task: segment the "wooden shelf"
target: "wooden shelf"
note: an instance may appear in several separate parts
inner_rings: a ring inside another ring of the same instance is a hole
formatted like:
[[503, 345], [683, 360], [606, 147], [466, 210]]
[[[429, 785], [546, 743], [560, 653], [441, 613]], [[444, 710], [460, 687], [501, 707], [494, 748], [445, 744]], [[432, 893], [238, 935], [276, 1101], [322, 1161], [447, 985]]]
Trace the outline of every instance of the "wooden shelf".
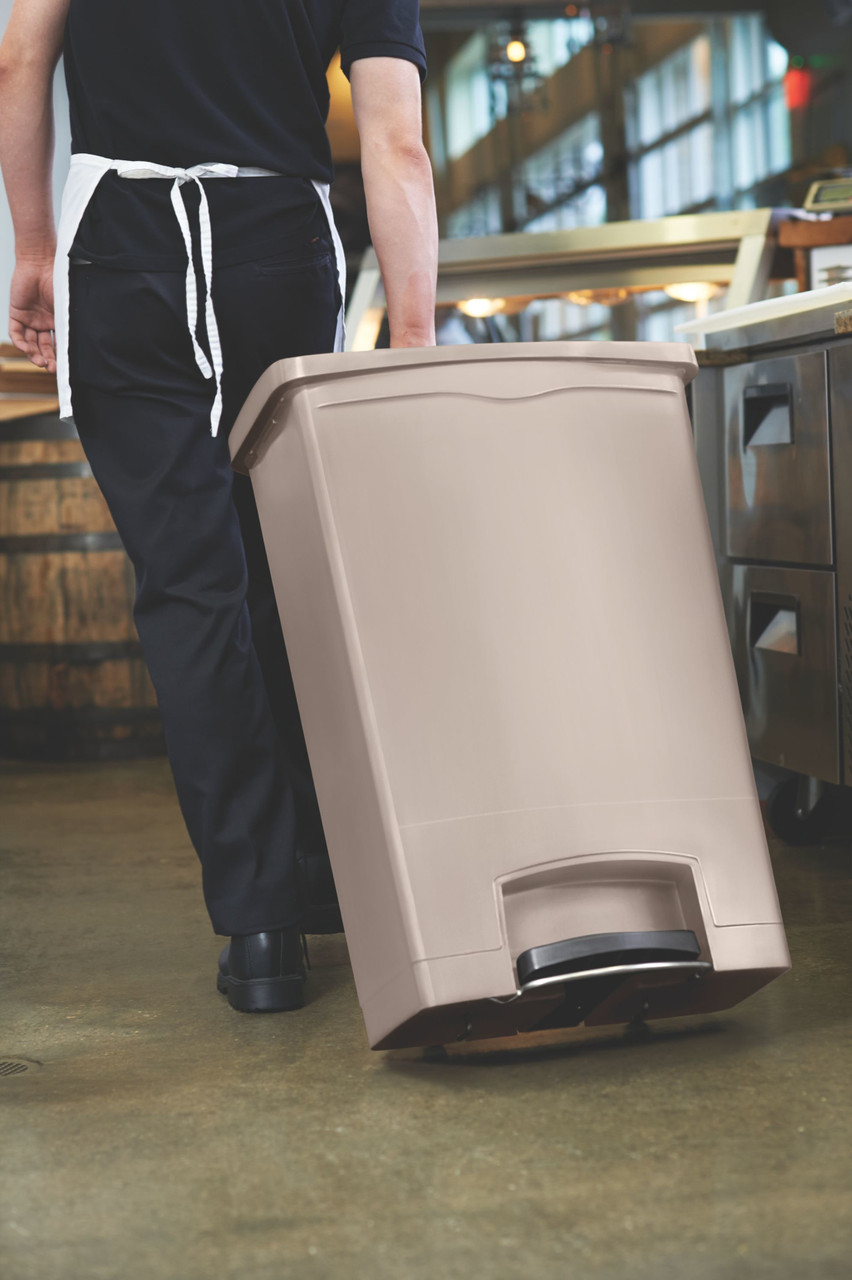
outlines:
[[56, 375], [34, 365], [27, 356], [10, 343], [0, 343], [0, 393], [31, 393], [35, 396], [55, 396], [57, 391]]
[[57, 413], [59, 408], [59, 400], [54, 397], [10, 397], [0, 396], [0, 421], [7, 421], [40, 414]]
[[798, 286], [800, 292], [811, 289], [810, 250], [821, 247], [852, 244], [852, 216], [835, 216], [831, 220], [812, 222], [793, 219], [782, 222], [778, 228], [778, 247], [792, 249]]

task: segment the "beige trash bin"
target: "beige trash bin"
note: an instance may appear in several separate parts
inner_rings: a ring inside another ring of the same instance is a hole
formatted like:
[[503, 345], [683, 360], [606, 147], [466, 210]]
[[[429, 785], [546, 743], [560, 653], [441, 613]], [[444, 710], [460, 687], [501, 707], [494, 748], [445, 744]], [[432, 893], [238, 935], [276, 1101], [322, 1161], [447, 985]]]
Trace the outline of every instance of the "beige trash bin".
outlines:
[[683, 388], [697, 371], [693, 352], [682, 344], [547, 342], [320, 354], [275, 362], [256, 383], [230, 435], [232, 464], [253, 481], [367, 1034], [373, 1049], [428, 1044], [545, 1028], [690, 1014], [730, 1007], [789, 968], [789, 957], [762, 823]]

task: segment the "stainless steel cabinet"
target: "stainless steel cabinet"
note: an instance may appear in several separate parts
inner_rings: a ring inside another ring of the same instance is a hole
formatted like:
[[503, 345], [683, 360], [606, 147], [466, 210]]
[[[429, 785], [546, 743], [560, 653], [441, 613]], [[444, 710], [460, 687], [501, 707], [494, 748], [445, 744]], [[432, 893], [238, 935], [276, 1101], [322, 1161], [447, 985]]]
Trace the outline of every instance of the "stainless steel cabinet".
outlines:
[[831, 435], [833, 462], [832, 469], [837, 557], [837, 584], [838, 689], [840, 706], [842, 738], [843, 782], [852, 787], [852, 342], [846, 341], [833, 346], [829, 354]]
[[833, 571], [738, 564], [731, 565], [731, 600], [732, 646], [751, 750], [758, 759], [832, 782], [841, 782], [838, 724], [835, 576]]
[[696, 450], [717, 557], [720, 580], [751, 751], [755, 759], [799, 773], [798, 799], [809, 811], [789, 815], [787, 837], [805, 828], [818, 809], [822, 784], [852, 784], [852, 342], [834, 305], [826, 302], [785, 318], [739, 320], [713, 336], [713, 350], [703, 355], [693, 403]]
[[826, 566], [833, 564], [826, 352], [821, 351], [756, 361], [724, 370], [726, 460], [727, 556], [743, 559]]

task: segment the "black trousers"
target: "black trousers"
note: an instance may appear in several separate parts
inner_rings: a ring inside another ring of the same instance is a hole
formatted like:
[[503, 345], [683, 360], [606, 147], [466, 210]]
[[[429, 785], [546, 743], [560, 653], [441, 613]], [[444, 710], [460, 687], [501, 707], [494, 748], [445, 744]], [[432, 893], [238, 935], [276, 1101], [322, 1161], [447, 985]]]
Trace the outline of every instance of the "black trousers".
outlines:
[[[71, 262], [69, 368], [74, 424], [136, 574], [135, 623], [157, 696], [179, 803], [201, 865], [204, 899], [216, 934], [253, 933], [296, 923], [300, 913], [295, 852], [325, 850], [321, 820], [250, 480], [231, 471], [227, 435], [254, 382], [272, 362], [288, 356], [333, 351], [340, 292], [332, 238], [318, 198], [315, 221], [283, 241], [276, 257], [218, 268], [214, 239], [212, 293], [223, 352], [223, 412], [217, 437], [211, 437], [209, 417], [215, 386], [196, 366], [187, 322], [184, 273], [129, 271]], [[201, 300], [203, 279], [196, 251], [200, 343], [209, 357]]]

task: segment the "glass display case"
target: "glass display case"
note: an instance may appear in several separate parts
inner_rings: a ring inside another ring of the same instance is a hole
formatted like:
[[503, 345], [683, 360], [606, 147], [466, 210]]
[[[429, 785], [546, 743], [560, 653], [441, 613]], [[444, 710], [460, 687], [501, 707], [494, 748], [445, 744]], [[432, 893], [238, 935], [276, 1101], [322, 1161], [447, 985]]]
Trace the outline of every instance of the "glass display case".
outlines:
[[[565, 230], [501, 234], [440, 241], [435, 334], [438, 345], [571, 339], [674, 340], [676, 325], [796, 287], [792, 253], [777, 246], [777, 227], [792, 214], [788, 210], [756, 209], [673, 216], [649, 221], [631, 221]], [[389, 345], [386, 301], [375, 250], [371, 247], [364, 253], [346, 313], [346, 350], [366, 350]]]

